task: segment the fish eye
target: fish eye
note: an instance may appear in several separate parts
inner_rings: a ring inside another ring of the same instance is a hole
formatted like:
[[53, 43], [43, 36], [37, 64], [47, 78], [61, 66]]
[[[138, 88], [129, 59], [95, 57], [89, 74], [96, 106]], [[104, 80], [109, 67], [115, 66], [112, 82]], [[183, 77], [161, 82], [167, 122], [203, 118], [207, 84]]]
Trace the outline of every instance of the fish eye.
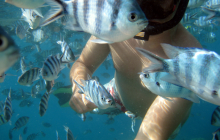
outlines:
[[217, 91], [215, 90], [213, 90], [212, 93], [214, 95], [218, 95]]
[[156, 84], [159, 88], [160, 84], [159, 81], [158, 83], [157, 81]]
[[133, 13], [130, 13], [129, 17], [128, 15], [128, 20], [132, 22], [135, 22], [138, 18], [137, 14]]
[[0, 51], [2, 51], [6, 49], [8, 45], [8, 41], [6, 37], [1, 35], [0, 36]]
[[149, 74], [144, 74], [145, 79], [146, 78], [149, 78]]
[[106, 99], [102, 97], [101, 99], [104, 101]]

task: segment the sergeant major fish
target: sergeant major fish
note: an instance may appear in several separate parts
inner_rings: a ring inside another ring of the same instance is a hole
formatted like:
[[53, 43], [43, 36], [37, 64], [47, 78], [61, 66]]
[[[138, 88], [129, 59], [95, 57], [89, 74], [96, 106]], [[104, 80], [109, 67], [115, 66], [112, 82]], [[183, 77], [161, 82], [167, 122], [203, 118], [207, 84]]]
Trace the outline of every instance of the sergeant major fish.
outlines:
[[2, 113], [0, 116], [0, 126], [6, 123], [7, 123], [7, 121]]
[[67, 28], [76, 31], [83, 31], [91, 34], [101, 39], [93, 40], [93, 42], [100, 43], [109, 43], [120, 42], [128, 39], [134, 36], [142, 30], [148, 25], [148, 21], [145, 16], [145, 15], [136, 1], [137, 0], [83, 0], [85, 1], [77, 0], [73, 0], [66, 2], [59, 0], [46, 0], [47, 3], [52, 6], [51, 10], [44, 17], [41, 23], [42, 26], [46, 25], [50, 23], [63, 16], [68, 15], [71, 17], [67, 23]]
[[64, 41], [60, 41], [56, 42], [60, 45], [61, 45], [61, 50], [64, 55], [64, 58], [63, 56], [61, 61], [65, 63], [70, 63], [75, 61], [75, 56], [73, 52], [66, 42], [63, 40]]
[[74, 138], [72, 132], [69, 128], [70, 127], [64, 126], [64, 128], [66, 132], [66, 140], [74, 140]]
[[5, 101], [4, 112], [4, 117], [7, 122], [11, 119], [12, 114], [12, 110], [11, 97], [11, 88], [8, 95], [8, 96]]
[[211, 140], [219, 140], [220, 138], [220, 128], [216, 130], [213, 134], [213, 139]]
[[77, 81], [74, 80], [75, 84], [77, 85], [80, 90], [79, 93], [85, 94], [86, 95], [86, 99], [94, 103], [98, 108], [102, 109], [106, 109], [113, 106], [114, 101], [113, 100], [112, 96], [110, 94], [103, 85], [101, 85], [98, 81], [91, 79], [88, 75], [88, 79], [90, 80], [82, 80], [81, 78], [81, 82], [82, 82], [84, 86], [80, 85]]
[[192, 91], [181, 86], [175, 85], [165, 81], [161, 80], [161, 76], [162, 77], [166, 76], [166, 73], [164, 72], [146, 73], [142, 73], [141, 71], [140, 76], [139, 76], [145, 87], [147, 87], [151, 92], [164, 98], [167, 99], [166, 97], [177, 97], [184, 98], [193, 102], [198, 103], [200, 102], [199, 99], [196, 94], [192, 92]]
[[27, 124], [29, 120], [29, 117], [25, 116], [22, 116], [24, 117], [20, 117], [15, 123], [15, 127], [11, 130], [14, 130], [19, 129]]
[[47, 92], [45, 92], [41, 99], [39, 107], [39, 113], [41, 117], [45, 114], [48, 107], [49, 93]]
[[216, 108], [213, 113], [211, 119], [211, 125], [216, 126], [220, 126], [220, 106], [216, 107]]
[[197, 96], [204, 100], [213, 104], [220, 105], [220, 95], [219, 97], [220, 89], [220, 80], [218, 77], [220, 74], [220, 56], [216, 53], [212, 51], [208, 51], [204, 49], [198, 48], [189, 48], [175, 47], [168, 44], [160, 43], [163, 49], [166, 54], [170, 59], [164, 59], [155, 55], [148, 51], [140, 48], [136, 48], [139, 52], [151, 61], [151, 63], [149, 67], [143, 69], [143, 73], [160, 72], [167, 72], [166, 76], [160, 79], [186, 88], [187, 88], [197, 94]]
[[1, 64], [0, 71], [0, 75], [1, 75], [17, 61], [20, 56], [19, 50], [18, 46], [14, 43], [13, 39], [4, 31], [2, 27], [0, 27], [0, 66]]
[[28, 86], [32, 85], [34, 81], [38, 80], [40, 75], [41, 75], [41, 68], [33, 68], [31, 69], [26, 71], [18, 78], [18, 82], [19, 84], [24, 86]]

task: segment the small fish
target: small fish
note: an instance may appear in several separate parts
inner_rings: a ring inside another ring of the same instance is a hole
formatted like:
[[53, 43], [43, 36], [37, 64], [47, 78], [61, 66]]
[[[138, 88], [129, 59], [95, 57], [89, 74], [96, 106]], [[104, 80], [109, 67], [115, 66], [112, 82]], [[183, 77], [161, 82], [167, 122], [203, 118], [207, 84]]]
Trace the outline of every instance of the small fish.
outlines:
[[203, 41], [209, 43], [213, 43], [217, 41], [216, 34], [212, 32], [208, 32], [210, 33], [202, 34], [202, 37], [201, 37]]
[[45, 92], [41, 99], [39, 107], [39, 113], [41, 117], [45, 114], [48, 107], [49, 93], [47, 92]]
[[42, 136], [45, 137], [47, 135], [42, 131], [40, 131]]
[[29, 120], [29, 117], [25, 116], [22, 116], [24, 117], [20, 117], [15, 123], [15, 127], [11, 130], [14, 130], [19, 129], [27, 124]]
[[0, 69], [0, 73], [1, 75], [17, 61], [20, 56], [19, 50], [18, 46], [14, 43], [13, 39], [4, 31], [2, 27], [0, 27], [0, 43], [1, 41], [0, 48], [1, 48], [0, 51], [0, 65], [1, 65]]
[[31, 69], [26, 71], [18, 78], [18, 82], [19, 84], [24, 86], [28, 86], [32, 85], [34, 81], [38, 80], [40, 75], [41, 75], [41, 68], [33, 68]]
[[218, 0], [208, 0], [205, 4], [206, 6], [210, 8], [215, 8], [213, 9], [218, 8], [219, 8], [220, 4], [220, 1]]
[[213, 139], [211, 140], [220, 140], [220, 128], [216, 130], [213, 134]]
[[40, 134], [38, 133], [34, 133], [30, 134], [27, 138], [27, 140], [33, 140]]
[[11, 96], [11, 88], [8, 94], [8, 96], [5, 101], [4, 112], [4, 117], [7, 122], [11, 119], [12, 115], [12, 111]]
[[192, 92], [192, 91], [181, 86], [178, 86], [174, 84], [167, 82], [160, 79], [168, 74], [165, 72], [146, 73], [141, 72], [139, 77], [144, 85], [146, 87], [153, 93], [162, 97], [169, 100], [169, 99], [165, 97], [177, 97], [184, 98], [193, 102], [197, 103], [201, 102], [200, 101], [196, 94]]
[[9, 130], [9, 139], [12, 140], [13, 138], [13, 136], [12, 131], [14, 130], [10, 129]]
[[86, 120], [86, 114], [84, 113], [79, 115], [81, 116], [80, 117], [83, 122]]
[[28, 127], [26, 126], [23, 130], [23, 131], [24, 136], [27, 132]]
[[46, 60], [43, 65], [42, 71], [42, 75], [43, 79], [47, 81], [51, 81], [57, 79], [58, 77], [59, 72], [65, 67], [63, 67], [61, 66], [61, 62], [62, 56], [61, 58], [57, 55], [53, 56], [49, 56]]
[[7, 123], [7, 121], [2, 113], [0, 116], [0, 126], [6, 123]]
[[66, 140], [74, 140], [74, 138], [72, 132], [69, 128], [70, 127], [64, 126], [64, 128], [66, 132]]
[[204, 27], [212, 24], [215, 23], [215, 20], [209, 19], [211, 20], [207, 20], [207, 16], [200, 16], [196, 21], [195, 19], [194, 24], [199, 27]]
[[21, 133], [19, 136], [19, 140], [23, 140], [22, 135], [21, 137]]
[[52, 124], [45, 122], [42, 123], [43, 126], [48, 128], [52, 126], [50, 125]]
[[20, 61], [20, 65], [22, 73], [24, 73], [26, 71], [27, 67], [26, 63], [25, 62], [25, 58], [23, 56]]
[[198, 97], [208, 102], [213, 104], [220, 105], [220, 98], [219, 94], [220, 88], [220, 82], [218, 76], [220, 72], [220, 57], [217, 53], [203, 49], [199, 48], [189, 48], [175, 47], [171, 45], [162, 43], [161, 45], [163, 49], [166, 54], [170, 59], [165, 59], [161, 58], [146, 50], [139, 48], [135, 49], [151, 61], [151, 64], [147, 67], [143, 69], [143, 73], [160, 72], [167, 72], [167, 75], [161, 78], [161, 80], [180, 86], [182, 86], [196, 93]]
[[35, 46], [38, 52], [41, 52], [41, 49], [39, 44], [35, 44]]
[[[128, 39], [134, 36], [142, 30], [148, 25], [148, 21], [145, 16], [145, 15], [136, 1], [137, 0], [122, 0], [118, 1], [112, 0], [107, 1], [105, 0], [94, 0], [91, 3], [89, 0], [83, 1], [77, 0], [79, 1], [72, 1], [68, 2], [57, 0], [48, 0], [47, 3], [51, 6], [51, 10], [45, 15], [43, 21], [42, 19], [41, 25], [44, 26], [66, 15], [68, 15], [71, 17], [67, 23], [67, 28], [76, 31], [83, 31], [91, 34], [101, 39], [93, 40], [93, 42], [100, 43], [109, 43], [120, 42]], [[103, 11], [108, 11], [108, 14], [107, 14]], [[71, 21], [75, 18], [74, 23]], [[84, 10], [77, 10], [82, 9]], [[76, 16], [81, 15], [83, 16]]]
[[98, 108], [102, 109], [106, 109], [110, 107], [113, 107], [114, 101], [111, 95], [110, 94], [103, 85], [102, 85], [97, 81], [90, 78], [90, 76], [88, 76], [88, 79], [90, 80], [82, 80], [81, 78], [81, 82], [82, 82], [84, 86], [80, 85], [77, 81], [74, 80], [75, 84], [77, 85], [80, 90], [79, 92], [86, 95], [86, 99], [94, 103]]
[[220, 126], [220, 106], [216, 107], [216, 108], [213, 113], [212, 116], [211, 121], [211, 125], [216, 126]]
[[5, 0], [5, 2], [21, 8], [31, 9], [35, 9], [42, 6], [45, 2], [45, 0], [30, 0], [32, 1], [28, 0]]
[[66, 42], [64, 40], [62, 41], [57, 41], [58, 44], [61, 45], [61, 51], [63, 54], [63, 56], [61, 60], [63, 63], [70, 63], [75, 61], [75, 56], [73, 52]]
[[39, 92], [39, 85], [34, 85], [33, 87], [32, 85], [31, 92], [31, 96], [32, 98], [36, 98], [36, 97]]
[[188, 8], [196, 8], [202, 5], [206, 0], [189, 0], [187, 7]]
[[44, 36], [44, 31], [40, 29], [33, 31], [32, 33], [34, 37], [34, 42], [41, 42], [43, 40]]
[[57, 140], [60, 140], [60, 138], [58, 134], [58, 131], [56, 129]]
[[46, 81], [45, 79], [46, 90], [48, 94], [50, 94], [52, 89], [54, 85], [54, 80], [50, 81]]

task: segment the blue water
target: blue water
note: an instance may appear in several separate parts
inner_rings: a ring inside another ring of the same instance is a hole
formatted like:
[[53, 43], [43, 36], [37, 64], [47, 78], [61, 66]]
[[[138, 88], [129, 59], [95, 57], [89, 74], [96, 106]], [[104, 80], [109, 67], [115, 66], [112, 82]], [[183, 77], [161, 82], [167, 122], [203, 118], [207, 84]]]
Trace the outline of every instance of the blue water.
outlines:
[[[29, 134], [36, 133], [42, 131], [47, 134], [44, 138], [40, 133], [36, 138], [36, 140], [49, 140], [56, 139], [56, 129], [59, 133], [59, 135], [62, 140], [66, 139], [66, 133], [63, 126], [67, 126], [70, 128], [77, 140], [130, 140], [134, 139], [138, 131], [141, 121], [136, 119], [136, 124], [134, 128], [135, 132], [132, 132], [131, 127], [131, 119], [123, 114], [118, 115], [114, 119], [114, 123], [107, 125], [105, 123], [108, 119], [108, 115], [98, 115], [87, 113], [87, 117], [91, 117], [94, 119], [91, 121], [87, 120], [83, 122], [77, 113], [76, 113], [69, 107], [61, 108], [58, 103], [58, 99], [53, 95], [51, 95], [49, 101], [48, 105], [48, 109], [46, 113], [43, 117], [40, 117], [39, 112], [39, 106], [40, 100], [39, 98], [31, 99], [34, 103], [31, 107], [19, 107], [19, 103], [22, 101], [13, 100], [12, 103], [13, 109], [15, 112], [12, 117], [10, 122], [0, 126], [0, 140], [8, 140], [9, 129], [14, 127], [14, 123], [19, 117], [26, 116], [30, 117], [29, 121], [26, 126], [28, 127], [27, 134], [23, 135], [23, 127], [19, 130], [13, 131], [13, 140], [17, 140], [20, 134], [22, 134], [23, 139], [26, 139]], [[185, 124], [182, 128], [179, 134], [174, 140], [196, 140], [196, 138], [202, 138], [205, 140], [212, 140], [212, 133], [219, 127], [211, 126], [211, 117], [212, 113], [217, 106], [201, 100], [201, 104], [193, 104], [191, 112], [189, 117]], [[21, 88], [27, 92], [31, 92], [31, 87], [20, 86], [17, 82], [17, 77], [21, 75], [21, 71], [16, 72], [16, 71], [10, 68], [6, 73], [17, 75], [17, 76], [6, 76], [4, 83], [0, 83], [1, 91], [5, 89], [11, 88], [14, 90], [18, 90]], [[113, 66], [112, 60], [109, 60], [111, 65], [109, 66], [108, 70], [102, 65], [97, 69], [93, 76], [98, 76], [102, 84], [109, 82], [114, 76], [114, 72], [115, 70]], [[220, 50], [219, 46], [220, 42], [219, 38], [220, 34], [219, 30], [215, 32], [217, 37], [217, 41], [213, 43], [205, 43], [202, 39], [198, 38], [201, 44], [207, 46], [206, 49], [215, 51], [220, 54]], [[65, 79], [60, 76], [57, 81], [66, 83], [64, 85], [70, 85], [69, 74], [70, 69], [66, 68], [60, 73], [65, 74], [66, 78]], [[32, 44], [28, 43], [24, 40], [26, 39], [21, 40], [16, 36], [12, 35], [13, 39], [15, 40], [16, 44], [22, 48]], [[11, 9], [4, 9], [6, 14], [0, 14], [1, 19], [8, 18], [7, 13], [11, 13], [8, 15], [17, 14], [21, 14], [13, 12], [19, 9], [14, 7]], [[41, 44], [42, 51], [53, 47], [49, 41], [46, 41]], [[31, 54], [37, 53], [36, 48], [32, 53], [27, 55], [26, 63], [35, 59]], [[72, 40], [79, 39], [85, 34], [81, 33], [80, 34], [76, 34], [70, 39]], [[51, 127], [47, 128], [42, 125], [42, 122], [47, 122], [51, 124]], [[100, 74], [105, 73], [111, 74], [109, 78], [105, 78]], [[0, 93], [0, 101], [4, 101], [6, 97]], [[85, 130], [91, 130], [93, 133], [84, 134]], [[112, 132], [108, 129], [113, 128], [116, 130]], [[3, 0], [0, 0], [0, 6], [2, 6]], [[83, 47], [86, 43], [86, 41], [81, 43]], [[54, 36], [59, 36], [59, 34], [55, 32]]]

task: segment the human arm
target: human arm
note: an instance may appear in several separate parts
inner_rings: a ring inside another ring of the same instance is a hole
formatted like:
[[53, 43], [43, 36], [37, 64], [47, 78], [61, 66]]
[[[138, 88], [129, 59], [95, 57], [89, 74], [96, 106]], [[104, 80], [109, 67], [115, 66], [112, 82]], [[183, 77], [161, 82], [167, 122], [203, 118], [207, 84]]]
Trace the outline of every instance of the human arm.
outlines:
[[[105, 59], [109, 53], [110, 52], [109, 45], [107, 44], [99, 44], [88, 41], [80, 56], [73, 65], [70, 71], [70, 79], [72, 83], [73, 84], [72, 89], [73, 94], [69, 102], [70, 105], [72, 109], [76, 111], [78, 113], [85, 113], [92, 110], [92, 109], [96, 108], [95, 104], [92, 103], [85, 99], [84, 95], [82, 96], [79, 92], [78, 94], [79, 87], [78, 89], [77, 85], [72, 81], [75, 80], [81, 84], [82, 84], [80, 80], [81, 79], [86, 80], [89, 73], [90, 77], [101, 64]], [[93, 36], [91, 36], [90, 40], [97, 39]]]

